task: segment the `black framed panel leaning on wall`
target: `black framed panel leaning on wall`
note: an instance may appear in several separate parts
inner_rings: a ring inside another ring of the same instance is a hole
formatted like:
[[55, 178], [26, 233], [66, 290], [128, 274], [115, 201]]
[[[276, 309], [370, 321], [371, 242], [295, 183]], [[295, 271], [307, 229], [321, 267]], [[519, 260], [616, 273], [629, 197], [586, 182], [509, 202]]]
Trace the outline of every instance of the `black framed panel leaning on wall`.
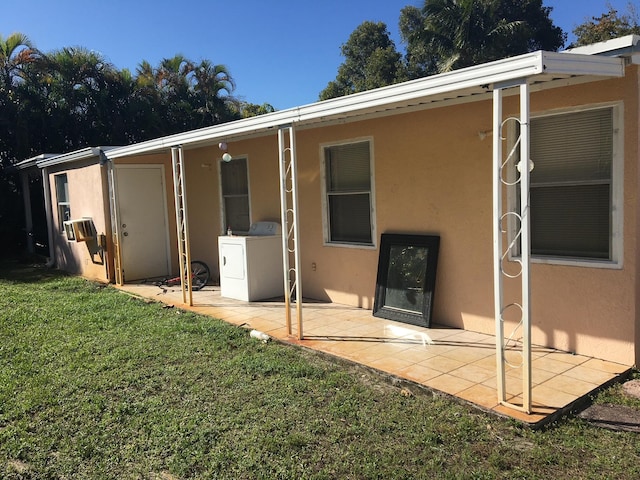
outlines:
[[399, 234], [382, 234], [381, 238], [373, 315], [379, 317], [426, 327], [430, 326], [433, 310], [437, 265], [440, 237], [431, 235]]

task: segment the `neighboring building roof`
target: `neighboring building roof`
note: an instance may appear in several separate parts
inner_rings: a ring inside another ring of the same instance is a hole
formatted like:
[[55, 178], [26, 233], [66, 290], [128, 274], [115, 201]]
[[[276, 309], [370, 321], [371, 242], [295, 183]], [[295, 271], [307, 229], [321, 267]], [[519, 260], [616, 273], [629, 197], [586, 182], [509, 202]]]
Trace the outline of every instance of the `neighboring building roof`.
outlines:
[[[624, 76], [624, 60], [600, 55], [538, 51], [522, 55], [359, 93], [280, 111], [152, 140], [114, 149], [105, 154], [110, 160], [133, 155], [164, 151], [174, 146], [182, 145], [186, 149], [225, 141], [271, 134], [279, 127], [294, 123], [298, 129], [398, 113], [400, 108], [403, 112], [489, 98], [494, 85], [515, 85], [525, 79], [530, 82], [533, 88], [553, 87], [557, 84], [566, 85], [568, 79], [578, 82]], [[621, 43], [633, 43], [632, 36], [620, 38]]]

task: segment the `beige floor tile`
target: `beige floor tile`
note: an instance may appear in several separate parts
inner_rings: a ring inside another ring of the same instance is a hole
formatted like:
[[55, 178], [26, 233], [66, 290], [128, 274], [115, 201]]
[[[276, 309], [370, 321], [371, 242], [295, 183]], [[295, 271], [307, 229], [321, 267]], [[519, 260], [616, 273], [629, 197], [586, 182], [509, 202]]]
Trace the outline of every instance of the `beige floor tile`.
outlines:
[[462, 391], [471, 387], [475, 384], [463, 379], [446, 374], [441, 375], [427, 380], [423, 383], [431, 388], [453, 395], [455, 395]]
[[550, 388], [579, 397], [586, 395], [599, 386], [596, 384], [587, 382], [565, 375], [560, 375], [553, 377], [541, 384], [542, 386]]
[[534, 411], [530, 414], [516, 410], [510, 407], [502, 405], [499, 405], [492, 409], [496, 412], [530, 424], [535, 424], [545, 419], [549, 415], [555, 412], [555, 409], [543, 408], [534, 408]]
[[416, 363], [426, 360], [435, 356], [437, 356], [426, 348], [420, 345], [415, 345], [399, 353], [400, 357], [406, 360], [412, 361]]
[[432, 368], [419, 364], [413, 364], [403, 369], [399, 369], [397, 373], [401, 376], [410, 380], [420, 383], [424, 383], [428, 380], [436, 377], [442, 375], [442, 373]]
[[564, 373], [566, 374], [564, 375], [574, 378], [599, 385], [606, 382], [610, 380], [616, 376], [616, 374], [605, 371], [601, 371], [586, 367], [584, 364], [572, 368]]
[[623, 365], [598, 359], [591, 358], [582, 364], [582, 366], [592, 369], [604, 372], [615, 374], [621, 374], [629, 370], [631, 367]]
[[465, 364], [465, 365], [457, 369], [450, 371], [449, 374], [453, 376], [456, 376], [475, 383], [481, 383], [487, 380], [496, 376], [496, 371], [494, 370], [486, 369], [475, 365], [469, 364]]
[[[506, 377], [505, 382], [505, 391], [507, 396], [512, 397], [522, 394], [523, 390], [523, 386], [521, 381], [516, 380], [512, 378]], [[488, 387], [497, 392], [497, 377], [494, 376], [481, 383]]]
[[345, 331], [346, 335], [363, 336], [371, 336], [381, 338], [385, 338], [384, 332], [384, 328], [380, 325], [370, 324], [366, 323], [364, 324], [357, 324], [350, 328]]
[[426, 345], [426, 349], [435, 355], [441, 355], [446, 352], [454, 350], [456, 348], [455, 346], [447, 345], [442, 345], [436, 342], [436, 343], [430, 345]]
[[473, 403], [489, 409], [494, 408], [498, 405], [498, 400], [496, 390], [481, 384], [477, 384], [457, 393], [457, 396]]
[[552, 372], [558, 374], [563, 373], [570, 369], [575, 368], [570, 363], [558, 361], [547, 357], [549, 356], [543, 356], [532, 361], [532, 369], [540, 369]]
[[576, 355], [566, 352], [549, 352], [542, 356], [551, 359], [556, 360], [574, 365], [579, 365], [584, 363], [589, 360], [589, 358], [581, 355]]
[[459, 331], [459, 333], [446, 337], [447, 342], [454, 342], [462, 344], [468, 343], [472, 344], [479, 343], [486, 340], [492, 339], [492, 337], [488, 335], [480, 333], [468, 331]]
[[464, 362], [459, 361], [446, 357], [440, 356], [436, 356], [417, 363], [439, 371], [443, 373], [447, 373], [457, 369], [465, 365]]
[[494, 350], [481, 347], [462, 347], [445, 351], [441, 355], [460, 361], [467, 363], [472, 363], [487, 357], [491, 357], [494, 361], [495, 366], [495, 352]]
[[461, 332], [461, 330], [456, 328], [446, 327], [440, 328], [442, 327], [434, 327], [432, 328], [425, 329], [425, 331], [432, 339], [437, 340], [442, 340], [457, 334]]
[[[532, 384], [536, 385], [544, 382], [557, 375], [555, 373], [545, 370], [534, 368], [532, 370]], [[511, 378], [521, 381], [523, 377], [523, 368], [508, 368], [506, 371], [506, 375]]]
[[496, 371], [497, 365], [497, 363], [495, 355], [491, 355], [493, 356], [488, 356], [476, 361], [472, 362], [472, 364], [483, 368], [490, 369]]
[[577, 399], [578, 396], [567, 393], [543, 385], [535, 386], [532, 390], [532, 398], [536, 403], [545, 407], [558, 408], [562, 408], [568, 405]]
[[371, 347], [370, 343], [361, 341], [330, 340], [325, 342], [324, 350], [347, 356], [350, 358], [356, 358], [360, 351]]
[[389, 373], [396, 374], [400, 371], [414, 364], [413, 362], [406, 360], [402, 358], [394, 357], [396, 358], [383, 358], [370, 362], [369, 366]]

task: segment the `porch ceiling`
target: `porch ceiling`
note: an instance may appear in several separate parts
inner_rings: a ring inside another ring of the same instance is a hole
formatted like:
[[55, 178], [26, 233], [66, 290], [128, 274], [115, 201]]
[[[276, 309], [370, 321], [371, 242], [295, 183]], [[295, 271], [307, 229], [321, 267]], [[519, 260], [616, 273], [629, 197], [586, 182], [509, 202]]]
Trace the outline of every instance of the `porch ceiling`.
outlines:
[[531, 85], [533, 90], [538, 90], [624, 76], [625, 59], [591, 55], [538, 51], [522, 55], [446, 73], [320, 102], [161, 138], [128, 146], [112, 149], [104, 154], [110, 159], [166, 151], [173, 146], [181, 145], [185, 148], [194, 148], [217, 143], [275, 134], [279, 126], [295, 123], [297, 129], [302, 129], [418, 110], [487, 99], [495, 86], [508, 86], [524, 79]]

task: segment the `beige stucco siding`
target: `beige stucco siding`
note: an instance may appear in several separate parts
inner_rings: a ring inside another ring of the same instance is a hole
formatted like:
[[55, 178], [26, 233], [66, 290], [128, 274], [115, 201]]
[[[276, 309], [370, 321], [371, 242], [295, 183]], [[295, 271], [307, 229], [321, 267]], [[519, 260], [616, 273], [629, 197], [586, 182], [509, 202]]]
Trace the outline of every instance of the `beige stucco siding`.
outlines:
[[[492, 139], [477, 135], [492, 129], [492, 101], [487, 100], [297, 131], [297, 149], [301, 266], [304, 297], [372, 309], [374, 298], [380, 235], [387, 232], [441, 235], [433, 322], [494, 334], [493, 265]], [[627, 67], [625, 78], [534, 92], [531, 96], [532, 114], [589, 105], [623, 102], [624, 178], [623, 194], [624, 216], [623, 263], [621, 268], [598, 268], [533, 263], [532, 272], [533, 342], [539, 344], [628, 364], [637, 363], [639, 338], [637, 323], [639, 289], [637, 253], [638, 219], [638, 67]], [[373, 156], [375, 226], [375, 247], [349, 247], [324, 244], [322, 177], [322, 145], [365, 139], [371, 141]], [[222, 233], [219, 164], [221, 153], [217, 146], [185, 150], [187, 190], [192, 258], [207, 261], [215, 278], [218, 274], [217, 237]], [[228, 144], [231, 155], [248, 159], [251, 220], [280, 220], [278, 145], [276, 134]], [[175, 221], [170, 153], [129, 158], [126, 163], [156, 162], [165, 164], [173, 267], [177, 267]], [[507, 96], [504, 107], [504, 117], [518, 114], [518, 96]], [[520, 295], [507, 284], [507, 296], [517, 302]]]
[[68, 183], [71, 219], [79, 219], [85, 217], [91, 217], [97, 234], [107, 235], [109, 226], [104, 203], [108, 200], [106, 193], [106, 176], [105, 167], [101, 166], [94, 160], [83, 162], [77, 162], [71, 166], [65, 165], [48, 168], [48, 175], [51, 192], [53, 229], [53, 244], [56, 266], [61, 269], [73, 273], [80, 274], [85, 277], [101, 281], [109, 281], [109, 264], [107, 255], [101, 257], [96, 251], [95, 242], [82, 242], [68, 241], [58, 217], [58, 200], [56, 194], [55, 175], [66, 174]]
[[[370, 138], [373, 143], [375, 174], [375, 203], [377, 235], [387, 232], [438, 234], [441, 238], [435, 303], [434, 322], [493, 333], [493, 269], [492, 248], [491, 139], [481, 140], [477, 132], [491, 129], [492, 104], [487, 101], [299, 132], [298, 145], [303, 281], [305, 295], [368, 308], [372, 308], [378, 256], [378, 250], [323, 245], [322, 200], [320, 177], [320, 145], [352, 139]], [[536, 343], [629, 364], [636, 363], [634, 343], [638, 341], [636, 321], [636, 240], [638, 157], [636, 75], [633, 67], [624, 79], [588, 84], [532, 94], [531, 106], [533, 114], [556, 109], [624, 100], [624, 267], [620, 269], [533, 264], [532, 271], [533, 339]], [[505, 117], [517, 113], [517, 96], [505, 101]]]
[[532, 113], [545, 112], [558, 108], [623, 101], [624, 117], [623, 123], [624, 163], [623, 206], [624, 210], [623, 265], [622, 269], [606, 269], [553, 265], [534, 264], [532, 268], [532, 306], [533, 338], [537, 343], [633, 365], [637, 360], [634, 344], [639, 342], [636, 298], [637, 282], [637, 246], [638, 126], [637, 67], [631, 67], [626, 69], [626, 78], [533, 94], [531, 103]]

